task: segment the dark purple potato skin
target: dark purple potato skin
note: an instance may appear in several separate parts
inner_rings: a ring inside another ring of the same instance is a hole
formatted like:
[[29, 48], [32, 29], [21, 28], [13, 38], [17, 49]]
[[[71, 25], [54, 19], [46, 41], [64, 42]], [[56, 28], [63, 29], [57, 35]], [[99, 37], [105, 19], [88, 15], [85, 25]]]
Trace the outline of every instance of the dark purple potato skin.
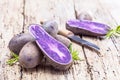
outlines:
[[35, 41], [34, 37], [30, 34], [28, 33], [21, 33], [19, 34], [18, 34], [11, 39], [9, 43], [8, 47], [10, 50], [11, 51], [15, 53], [15, 54], [19, 54], [20, 51], [25, 44], [30, 41]]
[[57, 35], [58, 31], [58, 26], [57, 22], [53, 21], [48, 21], [44, 22], [42, 26], [44, 30], [50, 34], [50, 35], [55, 36]]
[[104, 24], [96, 22], [88, 21], [73, 20], [72, 20], [68, 20], [66, 23], [66, 29], [67, 29], [71, 31], [75, 34], [80, 34], [90, 36], [105, 36], [110, 29], [110, 27]]
[[19, 56], [19, 62], [22, 67], [27, 68], [33, 68], [40, 64], [43, 58], [43, 56], [42, 52], [37, 45], [35, 41], [31, 42], [29, 42], [26, 44], [24, 46], [21, 50]]
[[54, 38], [62, 43], [67, 47], [69, 47], [72, 42], [67, 38], [61, 35], [57, 35], [55, 36], [54, 37]]
[[65, 45], [55, 39], [44, 30], [40, 25], [34, 24], [35, 25], [30, 25], [29, 28], [30, 33], [31, 33], [36, 40], [37, 43], [40, 48], [43, 52], [43, 53], [46, 58], [54, 68], [61, 70], [65, 70], [69, 68], [71, 66], [72, 62], [72, 57], [69, 50], [68, 49]]
[[80, 13], [77, 17], [78, 20], [87, 20], [92, 21], [92, 17], [88, 12], [84, 11]]

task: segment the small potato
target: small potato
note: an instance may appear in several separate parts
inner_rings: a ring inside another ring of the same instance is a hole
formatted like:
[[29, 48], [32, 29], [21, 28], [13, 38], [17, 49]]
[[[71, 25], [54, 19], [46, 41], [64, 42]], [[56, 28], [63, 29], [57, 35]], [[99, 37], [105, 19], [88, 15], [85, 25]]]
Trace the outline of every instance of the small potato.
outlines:
[[10, 41], [8, 47], [10, 50], [16, 54], [19, 54], [20, 51], [25, 44], [30, 41], [34, 41], [35, 39], [32, 37], [33, 36], [28, 33], [22, 33], [20, 34], [19, 34], [13, 37]]
[[82, 20], [87, 20], [92, 21], [92, 19], [91, 15], [87, 12], [84, 11], [80, 13], [77, 17], [77, 19]]
[[43, 56], [42, 51], [40, 50], [36, 43], [37, 42], [28, 42], [28, 43], [24, 45], [24, 46], [21, 50], [19, 54], [19, 62], [22, 67], [27, 68], [33, 68], [40, 64], [41, 60], [42, 62]]
[[54, 38], [62, 43], [67, 47], [69, 47], [72, 42], [67, 38], [61, 35], [57, 35], [55, 36], [54, 37]]
[[58, 24], [54, 21], [47, 21], [43, 23], [43, 27], [45, 31], [49, 33], [49, 34], [53, 36], [56, 35], [57, 35], [58, 31]]

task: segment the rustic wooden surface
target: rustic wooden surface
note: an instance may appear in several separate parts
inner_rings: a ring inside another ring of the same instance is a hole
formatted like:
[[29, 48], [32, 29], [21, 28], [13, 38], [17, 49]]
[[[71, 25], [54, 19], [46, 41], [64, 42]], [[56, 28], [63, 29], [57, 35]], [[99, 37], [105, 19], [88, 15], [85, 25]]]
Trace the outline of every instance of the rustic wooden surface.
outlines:
[[120, 4], [119, 0], [0, 0], [0, 80], [120, 80], [120, 38], [113, 37], [109, 39], [106, 39], [102, 40], [94, 38], [86, 37], [83, 36], [83, 39], [90, 41], [98, 45], [101, 49], [101, 55], [96, 54], [96, 52], [90, 50], [74, 43], [73, 42], [73, 47], [77, 50], [79, 51], [79, 57], [84, 60], [80, 61], [75, 61], [73, 65], [69, 70], [65, 71], [59, 71], [55, 70], [51, 67], [39, 66], [33, 69], [24, 69], [17, 64], [13, 65], [15, 66], [10, 66], [6, 64], [6, 62], [9, 58], [10, 56], [10, 52], [7, 46], [8, 46], [9, 40], [15, 35], [21, 32], [28, 32], [28, 25], [33, 24], [33, 23], [40, 24], [40, 21], [52, 20], [56, 20], [59, 25], [60, 30], [61, 29], [65, 28], [65, 22], [70, 19], [75, 19], [77, 14], [78, 14], [82, 11], [86, 11], [90, 13], [92, 16], [94, 21], [102, 22], [103, 23], [107, 24], [113, 28], [120, 24]]

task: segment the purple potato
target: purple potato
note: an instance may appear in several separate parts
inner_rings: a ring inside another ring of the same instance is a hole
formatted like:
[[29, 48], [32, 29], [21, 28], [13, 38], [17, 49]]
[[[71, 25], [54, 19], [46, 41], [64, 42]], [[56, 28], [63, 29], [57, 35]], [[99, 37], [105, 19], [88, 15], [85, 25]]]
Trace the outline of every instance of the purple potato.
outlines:
[[58, 26], [57, 22], [53, 21], [48, 21], [44, 22], [42, 26], [46, 32], [48, 32], [50, 35], [55, 36], [57, 35], [58, 31]]
[[35, 41], [34, 37], [28, 33], [22, 33], [18, 34], [11, 39], [9, 43], [8, 47], [10, 50], [11, 51], [15, 53], [15, 54], [19, 54], [20, 51], [25, 44], [30, 41]]
[[31, 33], [36, 40], [37, 43], [40, 48], [43, 52], [44, 55], [51, 65], [55, 68], [61, 70], [65, 70], [69, 68], [72, 64], [72, 57], [69, 50], [68, 49], [65, 45], [55, 39], [44, 30], [40, 25], [34, 24], [32, 25], [30, 25], [29, 28], [30, 33]]
[[53, 37], [55, 38], [55, 39], [61, 42], [67, 47], [69, 47], [72, 42], [67, 38], [61, 35], [57, 35]]
[[92, 21], [92, 17], [91, 16], [88, 12], [84, 11], [80, 13], [77, 17], [78, 20], [87, 20]]
[[37, 45], [35, 41], [31, 42], [29, 42], [23, 46], [23, 47], [20, 52], [19, 57], [19, 62], [22, 67], [27, 68], [33, 68], [40, 64], [43, 58], [43, 56], [42, 52], [38, 46]]
[[110, 27], [104, 24], [96, 22], [89, 21], [83, 20], [85, 21], [79, 20], [68, 20], [66, 23], [66, 28], [71, 31], [75, 34], [79, 34], [91, 36], [105, 36], [110, 29]]

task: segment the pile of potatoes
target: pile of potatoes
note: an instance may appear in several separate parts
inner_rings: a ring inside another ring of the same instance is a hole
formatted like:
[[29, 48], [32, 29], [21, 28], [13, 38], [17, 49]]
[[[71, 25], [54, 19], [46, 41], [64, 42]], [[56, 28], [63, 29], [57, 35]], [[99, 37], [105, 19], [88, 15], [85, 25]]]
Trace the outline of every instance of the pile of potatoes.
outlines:
[[13, 37], [10, 41], [8, 46], [11, 51], [18, 55], [19, 55], [19, 61], [20, 65], [26, 68], [31, 68], [35, 67], [40, 63], [43, 58], [43, 55], [41, 51], [37, 45], [34, 38], [28, 33], [21, 33]]
[[[36, 43], [36, 42], [32, 35], [28, 33], [21, 33], [13, 37], [10, 41], [8, 46], [10, 50], [11, 51], [18, 55], [19, 55], [19, 62], [22, 67], [27, 68], [33, 68], [40, 64], [45, 64], [41, 62], [45, 59], [45, 58], [42, 51], [41, 50]], [[46, 32], [47, 32], [56, 39], [61, 42], [68, 47], [69, 47], [69, 46], [71, 43], [71, 41], [63, 36], [57, 34], [58, 32], [58, 26], [56, 22], [54, 21], [47, 21], [43, 23], [42, 26]], [[48, 64], [51, 64], [53, 63], [49, 63], [49, 62], [48, 60]]]

